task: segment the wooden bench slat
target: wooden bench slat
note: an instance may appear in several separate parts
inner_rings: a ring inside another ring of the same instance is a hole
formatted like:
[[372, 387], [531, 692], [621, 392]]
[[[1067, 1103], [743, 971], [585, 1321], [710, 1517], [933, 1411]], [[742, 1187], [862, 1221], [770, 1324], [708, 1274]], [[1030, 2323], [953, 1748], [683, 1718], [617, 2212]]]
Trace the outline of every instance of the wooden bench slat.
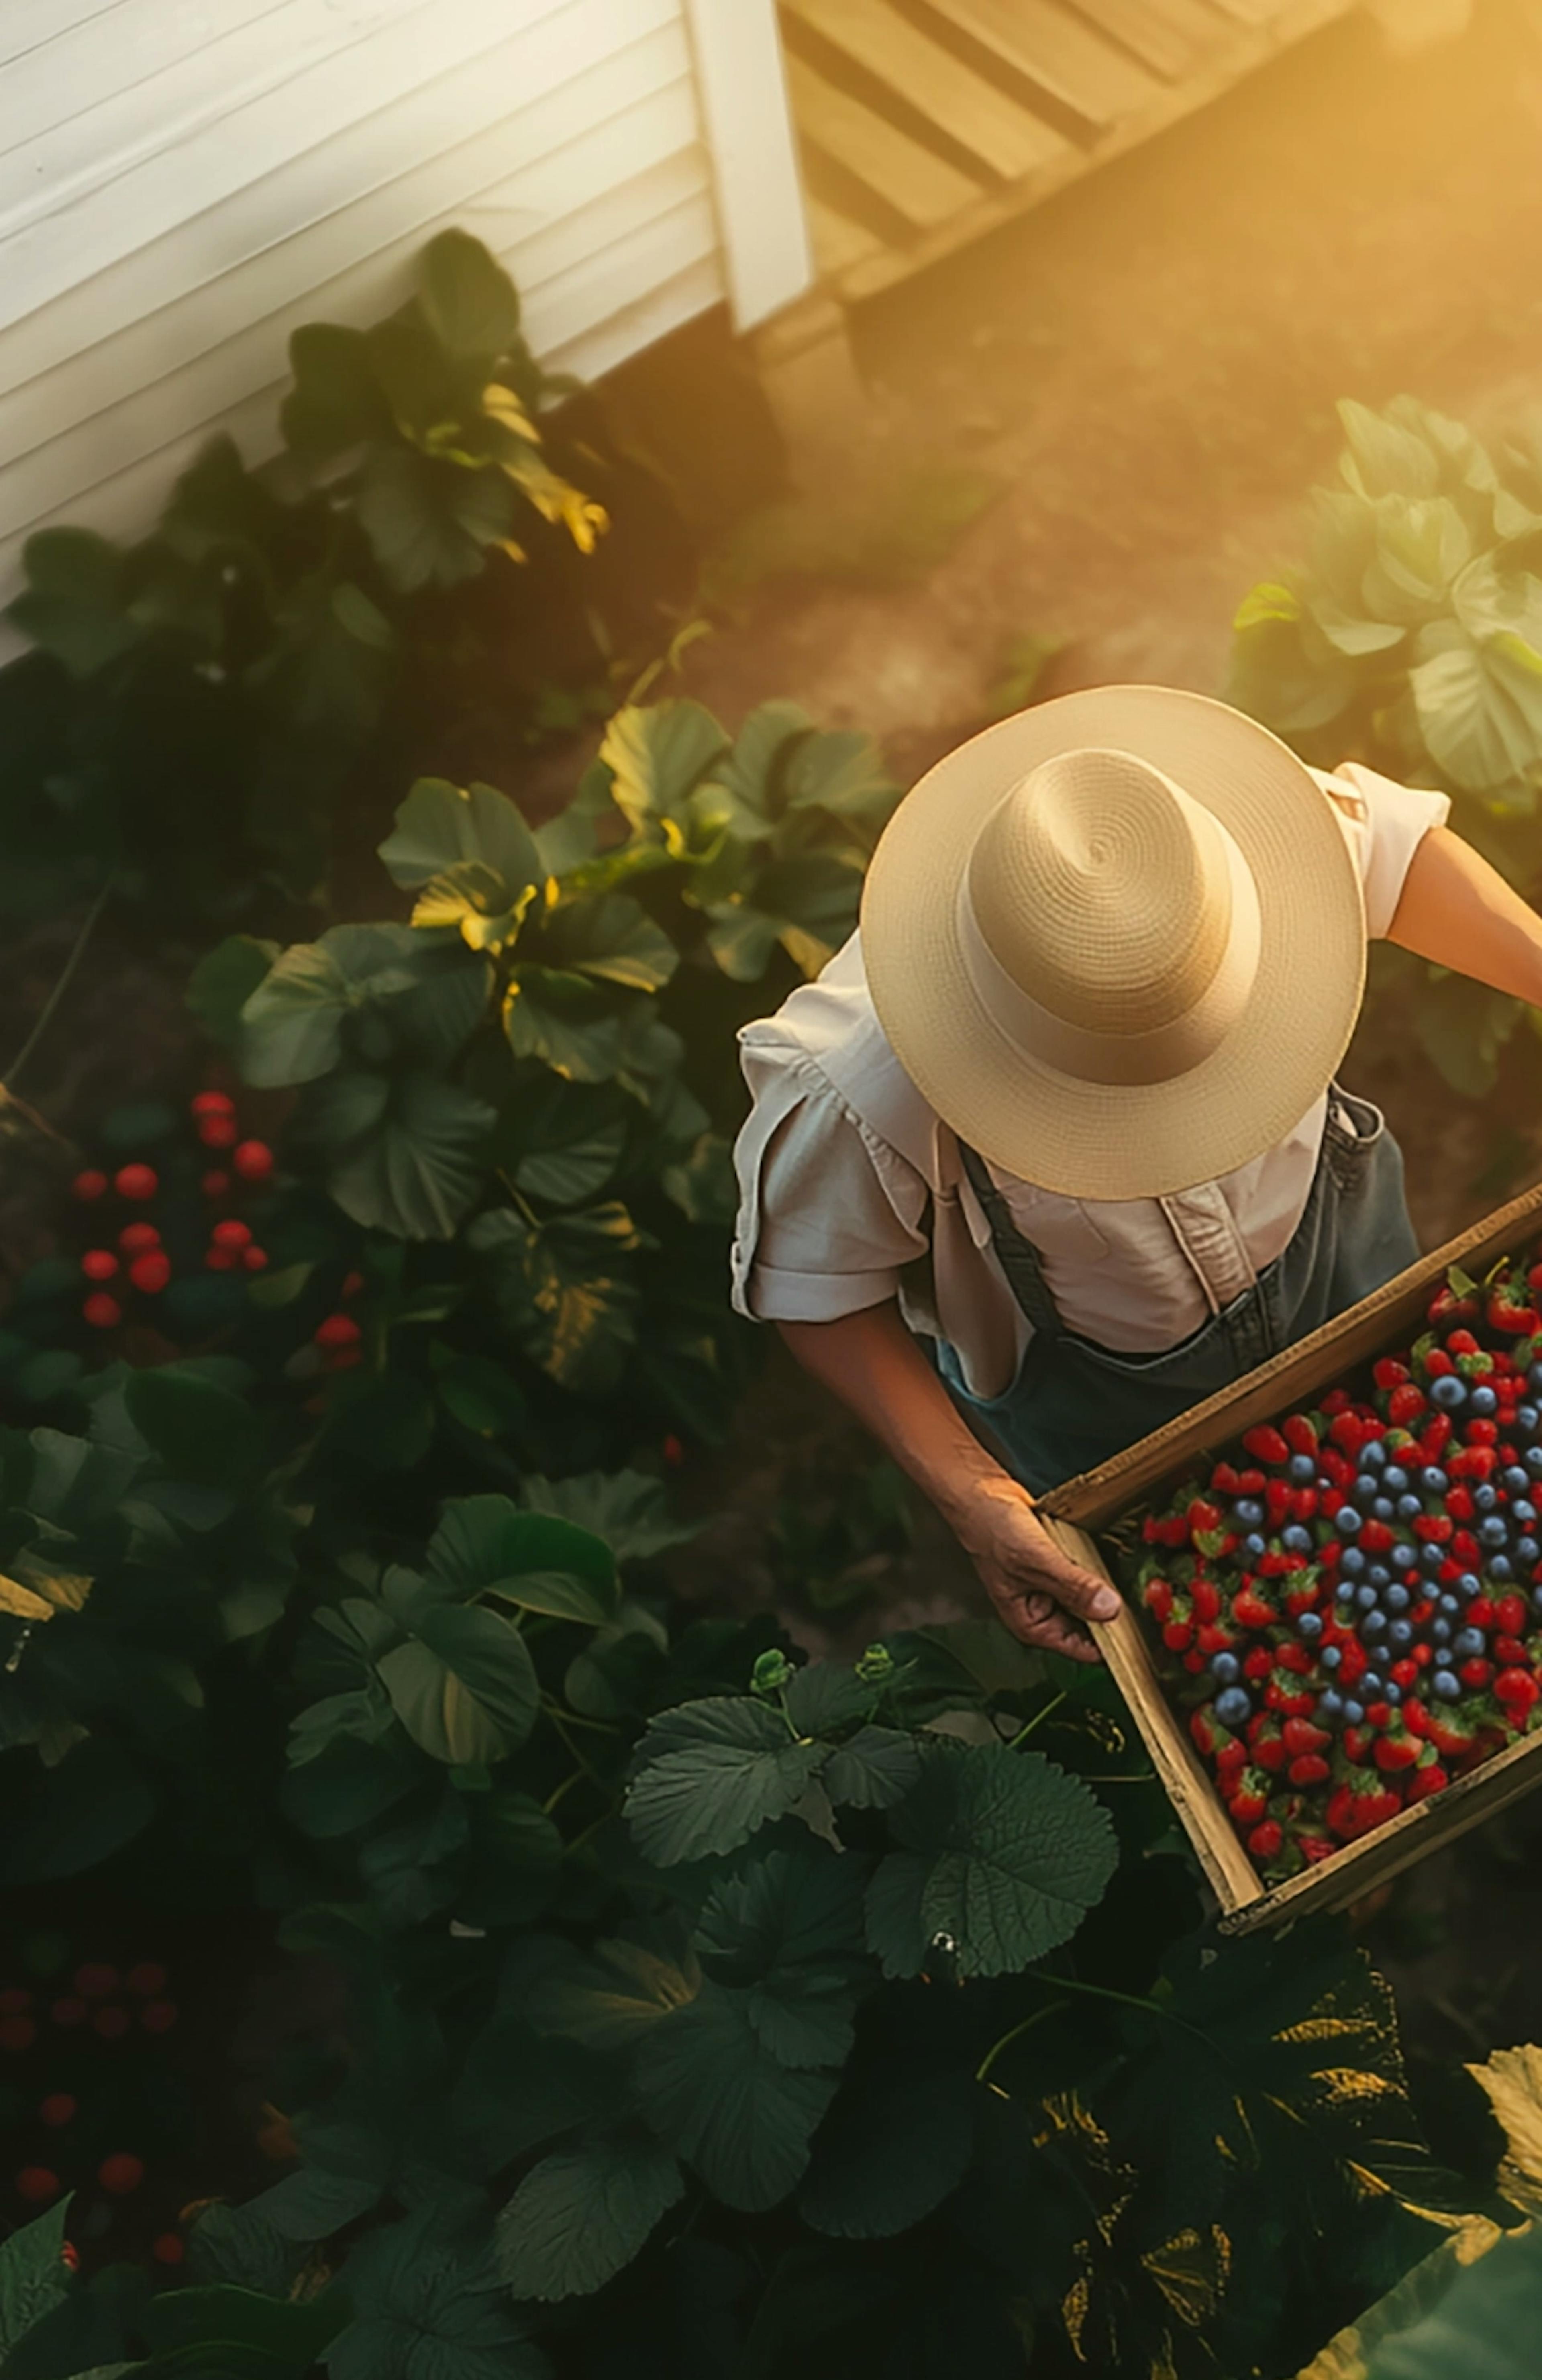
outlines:
[[1064, 147], [1062, 138], [961, 62], [884, 0], [782, 0], [783, 14], [802, 19], [923, 113], [996, 174], [1011, 181], [1036, 170]]
[[[1165, 12], [1150, 0], [1079, 0], [1079, 12], [1131, 52], [1152, 72], [1166, 80], [1176, 80], [1197, 66], [1204, 52], [1195, 40], [1167, 19]], [[1213, 34], [1218, 37], [1224, 29], [1217, 22]]]
[[874, 190], [891, 210], [919, 230], [931, 229], [980, 196], [980, 186], [829, 82], [793, 53], [785, 58], [795, 115], [800, 129], [847, 171]]
[[1048, 0], [929, 0], [934, 11], [1002, 57], [1004, 62], [1050, 92], [1092, 125], [1101, 129], [1145, 106], [1160, 93], [1162, 85], [1143, 67], [1115, 50], [1086, 25]]
[[837, 273], [879, 250], [885, 245], [869, 227], [852, 219], [809, 193], [805, 200], [809, 229], [819, 270], [823, 273]]

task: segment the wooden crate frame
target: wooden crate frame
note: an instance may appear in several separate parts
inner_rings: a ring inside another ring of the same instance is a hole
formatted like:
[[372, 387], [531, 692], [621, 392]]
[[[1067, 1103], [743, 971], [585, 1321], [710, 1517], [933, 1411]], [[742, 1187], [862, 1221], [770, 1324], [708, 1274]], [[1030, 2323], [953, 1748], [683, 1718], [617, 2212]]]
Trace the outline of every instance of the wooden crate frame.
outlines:
[[[1222, 1932], [1246, 1933], [1344, 1907], [1542, 1784], [1542, 1731], [1531, 1734], [1378, 1829], [1281, 1885], [1267, 1888], [1239, 1840], [1215, 1788], [1163, 1689], [1143, 1617], [1127, 1604], [1116, 1621], [1091, 1628], [1220, 1905]], [[1420, 1334], [1430, 1292], [1454, 1263], [1475, 1274], [1523, 1246], [1542, 1218], [1541, 1183], [1393, 1278], [1368, 1297], [1107, 1463], [1062, 1484], [1038, 1501], [1038, 1515], [1062, 1549], [1116, 1585], [1096, 1538], [1138, 1500], [1171, 1490], [1198, 1462], [1256, 1424], [1305, 1404], [1348, 1372]]]

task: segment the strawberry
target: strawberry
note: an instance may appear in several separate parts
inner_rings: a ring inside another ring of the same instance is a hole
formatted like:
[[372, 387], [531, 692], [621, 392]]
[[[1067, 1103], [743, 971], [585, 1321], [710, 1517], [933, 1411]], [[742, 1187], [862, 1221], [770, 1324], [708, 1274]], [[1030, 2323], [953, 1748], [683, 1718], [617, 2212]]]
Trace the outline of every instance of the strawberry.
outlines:
[[1191, 1537], [1220, 1531], [1222, 1526], [1223, 1516], [1219, 1507], [1204, 1499], [1196, 1498], [1189, 1503], [1186, 1512], [1186, 1522]]
[[1220, 1590], [1214, 1579], [1207, 1575], [1196, 1574], [1191, 1585], [1190, 1595], [1194, 1614], [1196, 1620], [1203, 1622], [1212, 1622], [1219, 1617], [1221, 1607]]
[[1219, 1622], [1202, 1622], [1196, 1627], [1195, 1643], [1197, 1649], [1208, 1658], [1220, 1650], [1231, 1650], [1241, 1641], [1233, 1632]]
[[1192, 1740], [1203, 1756], [1215, 1760], [1222, 1748], [1235, 1741], [1229, 1730], [1217, 1720], [1210, 1706], [1205, 1706], [1191, 1714], [1189, 1724]]
[[1240, 1492], [1239, 1475], [1232, 1466], [1225, 1463], [1220, 1463], [1213, 1468], [1209, 1483], [1212, 1490], [1223, 1492], [1233, 1496]]
[[1278, 1821], [1268, 1819], [1254, 1828], [1247, 1838], [1247, 1849], [1254, 1858], [1264, 1861], [1271, 1860], [1280, 1852], [1283, 1842], [1283, 1831]]
[[1351, 1400], [1347, 1391], [1343, 1388], [1335, 1386], [1319, 1400], [1319, 1410], [1327, 1416], [1333, 1418], [1349, 1407]]
[[1424, 1369], [1427, 1377], [1433, 1378], [1450, 1374], [1456, 1369], [1452, 1358], [1439, 1347], [1429, 1350], [1424, 1360]]
[[1384, 1390], [1390, 1390], [1410, 1378], [1408, 1367], [1396, 1358], [1381, 1358], [1373, 1365], [1373, 1378], [1377, 1387]]
[[1375, 1764], [1381, 1771], [1388, 1772], [1413, 1767], [1418, 1761], [1420, 1749], [1418, 1740], [1412, 1735], [1397, 1734], [1389, 1731], [1379, 1736], [1375, 1748]]
[[1522, 1641], [1512, 1636], [1501, 1635], [1493, 1640], [1492, 1650], [1495, 1660], [1502, 1667], [1508, 1669], [1525, 1664], [1527, 1659], [1526, 1648]]
[[1402, 1723], [1409, 1732], [1422, 1740], [1428, 1734], [1428, 1718], [1426, 1706], [1416, 1698], [1409, 1697], [1402, 1706]]
[[1292, 1717], [1287, 1719], [1281, 1731], [1288, 1754], [1293, 1757], [1319, 1752], [1330, 1743], [1330, 1732], [1313, 1724], [1305, 1717]]
[[1315, 1864], [1334, 1855], [1339, 1848], [1329, 1837], [1299, 1832], [1296, 1838], [1296, 1845], [1308, 1864]]
[[1389, 1672], [1392, 1680], [1404, 1692], [1413, 1685], [1418, 1674], [1418, 1666], [1413, 1659], [1405, 1658], [1394, 1663]]
[[1525, 1602], [1519, 1594], [1510, 1593], [1503, 1596], [1495, 1606], [1498, 1625], [1504, 1634], [1512, 1638], [1522, 1635], [1527, 1624], [1527, 1615]]
[[1390, 1524], [1374, 1519], [1365, 1521], [1357, 1541], [1366, 1552], [1386, 1552], [1395, 1541], [1393, 1531]]
[[1396, 1815], [1402, 1805], [1401, 1796], [1395, 1790], [1356, 1786], [1348, 1782], [1339, 1787], [1329, 1801], [1326, 1816], [1330, 1830], [1346, 1840], [1354, 1840], [1373, 1830]]
[[1286, 1464], [1291, 1449], [1278, 1429], [1268, 1424], [1260, 1424], [1244, 1433], [1242, 1443], [1257, 1463], [1272, 1466]]
[[1305, 1788], [1327, 1780], [1331, 1773], [1329, 1762], [1316, 1755], [1303, 1755], [1290, 1763], [1288, 1773], [1291, 1781], [1298, 1787]]
[[1297, 1413], [1287, 1416], [1281, 1425], [1281, 1433], [1293, 1451], [1316, 1455], [1318, 1442], [1317, 1432], [1311, 1420], [1305, 1415]]
[[1193, 1637], [1193, 1622], [1186, 1619], [1172, 1618], [1161, 1629], [1162, 1642], [1169, 1651], [1183, 1652], [1190, 1646]]
[[1527, 1670], [1508, 1668], [1494, 1682], [1493, 1692], [1510, 1718], [1517, 1722], [1523, 1719], [1538, 1699], [1539, 1689], [1536, 1682]]
[[1443, 1500], [1446, 1512], [1453, 1521], [1467, 1522], [1474, 1517], [1475, 1510], [1471, 1490], [1464, 1485], [1460, 1483], [1449, 1488]]
[[1415, 1536], [1426, 1542], [1445, 1543], [1452, 1537], [1454, 1523], [1444, 1513], [1432, 1514], [1427, 1513], [1419, 1516], [1413, 1524]]
[[1330, 1424], [1330, 1435], [1335, 1444], [1348, 1456], [1354, 1457], [1365, 1439], [1374, 1434], [1379, 1425], [1365, 1423], [1353, 1410], [1337, 1415]]
[[1486, 1596], [1479, 1596], [1474, 1599], [1467, 1609], [1466, 1617], [1468, 1623], [1476, 1628], [1487, 1631], [1494, 1627], [1498, 1618], [1497, 1606]]
[[1247, 1497], [1256, 1497], [1263, 1493], [1265, 1486], [1265, 1476], [1262, 1471], [1252, 1467], [1240, 1473], [1238, 1478], [1239, 1492]]
[[1279, 1668], [1299, 1676], [1309, 1675], [1315, 1665], [1313, 1656], [1305, 1645], [1298, 1643], [1284, 1643], [1277, 1648], [1275, 1658]]
[[1450, 1706], [1431, 1706], [1427, 1710], [1427, 1740], [1440, 1756], [1457, 1759], [1471, 1751], [1477, 1740], [1478, 1728], [1473, 1706], [1469, 1703]]
[[1447, 1771], [1437, 1762], [1433, 1761], [1413, 1770], [1407, 1780], [1407, 1797], [1410, 1803], [1415, 1803], [1444, 1790], [1451, 1780]]
[[1245, 1676], [1254, 1682], [1269, 1676], [1273, 1665], [1273, 1657], [1267, 1646], [1256, 1646], [1245, 1657], [1243, 1665]]
[[1498, 1444], [1499, 1433], [1497, 1425], [1493, 1420], [1484, 1416], [1478, 1416], [1466, 1423], [1463, 1434], [1466, 1444], [1472, 1448], [1493, 1448]]
[[1171, 1615], [1173, 1599], [1173, 1587], [1168, 1580], [1160, 1576], [1156, 1576], [1147, 1581], [1142, 1591], [1142, 1599], [1146, 1608], [1160, 1623], [1164, 1622]]
[[1364, 1766], [1371, 1761], [1374, 1755], [1375, 1738], [1373, 1732], [1363, 1727], [1346, 1727], [1342, 1739], [1345, 1756], [1356, 1766]]
[[1276, 1530], [1284, 1524], [1289, 1515], [1292, 1491], [1288, 1483], [1282, 1479], [1271, 1478], [1267, 1482], [1265, 1494], [1266, 1507], [1269, 1526]]
[[1290, 1489], [1290, 1515], [1293, 1520], [1304, 1522], [1314, 1517], [1318, 1509], [1319, 1492], [1315, 1487], [1303, 1485]]
[[1201, 1649], [1194, 1647], [1182, 1655], [1182, 1665], [1186, 1671], [1193, 1675], [1198, 1675], [1204, 1672], [1208, 1667], [1207, 1657]]
[[1447, 1350], [1454, 1356], [1477, 1354], [1482, 1352], [1478, 1342], [1470, 1330], [1464, 1328], [1457, 1328], [1449, 1332], [1446, 1342]]
[[1260, 1597], [1251, 1584], [1245, 1584], [1232, 1599], [1232, 1618], [1240, 1625], [1250, 1630], [1262, 1630], [1277, 1625], [1281, 1617], [1278, 1609]]
[[1483, 1658], [1473, 1658], [1463, 1664], [1459, 1673], [1461, 1681], [1475, 1692], [1489, 1684], [1494, 1675], [1491, 1664]]
[[1487, 1318], [1492, 1329], [1516, 1334], [1535, 1332], [1542, 1329], [1542, 1315], [1536, 1306], [1520, 1304], [1512, 1288], [1497, 1287], [1487, 1299]]
[[1268, 1773], [1249, 1766], [1244, 1769], [1236, 1788], [1228, 1803], [1229, 1813], [1238, 1825], [1250, 1827], [1261, 1821], [1266, 1815], [1270, 1784]]
[[1388, 1401], [1387, 1411], [1388, 1418], [1398, 1425], [1404, 1425], [1423, 1415], [1426, 1409], [1426, 1401], [1423, 1391], [1410, 1382], [1404, 1382], [1392, 1390]]
[[1250, 1746], [1253, 1763], [1270, 1774], [1276, 1774], [1285, 1766], [1286, 1753], [1278, 1721], [1268, 1713], [1259, 1715], [1250, 1726]]

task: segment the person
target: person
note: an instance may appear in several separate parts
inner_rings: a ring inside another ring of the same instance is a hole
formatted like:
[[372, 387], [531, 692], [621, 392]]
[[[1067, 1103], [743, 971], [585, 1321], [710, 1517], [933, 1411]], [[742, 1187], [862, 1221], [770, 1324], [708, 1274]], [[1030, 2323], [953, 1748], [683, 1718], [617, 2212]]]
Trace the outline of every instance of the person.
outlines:
[[1335, 1080], [1361, 1005], [1368, 938], [1382, 937], [1505, 992], [1542, 1004], [1542, 920], [1449, 825], [1446, 795], [1401, 786], [1358, 763], [1316, 772], [1259, 724], [1224, 704], [1178, 690], [1136, 685], [1075, 691], [1000, 722], [943, 758], [897, 808], [869, 866], [858, 930], [819, 976], [739, 1037], [753, 1106], [735, 1146], [740, 1190], [732, 1289], [738, 1310], [775, 1325], [796, 1358], [852, 1410], [950, 1522], [1005, 1623], [1024, 1641], [1087, 1660], [1099, 1658], [1084, 1624], [1118, 1609], [1111, 1588], [1058, 1551], [1033, 1512], [1036, 1494], [1099, 1463], [1352, 1304], [1415, 1259], [1400, 1152], [1378, 1110]]

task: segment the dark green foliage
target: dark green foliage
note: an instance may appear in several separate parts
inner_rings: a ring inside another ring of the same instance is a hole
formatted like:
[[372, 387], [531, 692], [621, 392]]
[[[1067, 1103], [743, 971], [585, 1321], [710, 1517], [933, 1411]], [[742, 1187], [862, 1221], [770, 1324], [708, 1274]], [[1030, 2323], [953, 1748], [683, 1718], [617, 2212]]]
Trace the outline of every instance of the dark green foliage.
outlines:
[[[1322, 767], [1360, 759], [1403, 781], [1451, 793], [1454, 825], [1531, 898], [1542, 871], [1536, 809], [1542, 783], [1542, 461], [1534, 439], [1487, 447], [1465, 426], [1402, 396], [1378, 414], [1348, 400], [1339, 407], [1347, 440], [1337, 487], [1317, 492], [1306, 568], [1254, 589], [1237, 611], [1229, 695]], [[1395, 951], [1383, 952], [1378, 980], [1405, 1000], [1425, 1050], [1454, 1091], [1479, 1098], [1494, 1087], [1500, 1054], [1524, 1014], [1520, 1002]]]

